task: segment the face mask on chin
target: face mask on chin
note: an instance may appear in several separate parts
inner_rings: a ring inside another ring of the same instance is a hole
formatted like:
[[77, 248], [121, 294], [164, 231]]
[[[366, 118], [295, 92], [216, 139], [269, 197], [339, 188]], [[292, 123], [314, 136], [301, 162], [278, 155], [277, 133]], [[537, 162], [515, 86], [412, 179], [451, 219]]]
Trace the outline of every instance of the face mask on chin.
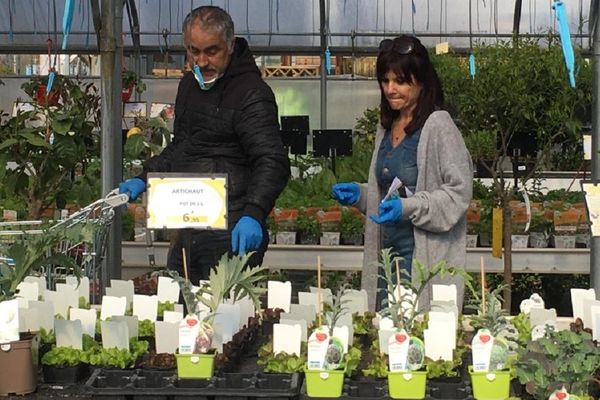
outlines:
[[205, 81], [199, 67], [195, 64], [193, 68], [194, 76], [198, 83], [202, 91], [203, 90], [210, 90], [221, 76], [222, 75], [218, 74], [212, 79], [208, 81]]

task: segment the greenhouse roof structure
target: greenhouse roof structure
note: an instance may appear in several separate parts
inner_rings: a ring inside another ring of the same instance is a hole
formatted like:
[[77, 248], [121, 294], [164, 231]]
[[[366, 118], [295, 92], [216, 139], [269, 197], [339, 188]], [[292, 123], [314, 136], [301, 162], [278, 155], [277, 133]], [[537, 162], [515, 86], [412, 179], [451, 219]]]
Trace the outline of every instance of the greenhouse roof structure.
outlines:
[[[384, 37], [401, 33], [418, 35], [428, 45], [447, 41], [452, 49], [465, 50], [478, 43], [487, 43], [511, 38], [515, 31], [521, 35], [542, 37], [556, 31], [556, 18], [553, 8], [554, 0], [276, 0], [125, 0], [123, 23], [124, 51], [161, 52], [165, 49], [182, 50], [181, 28], [185, 16], [191, 9], [203, 5], [217, 5], [229, 11], [234, 20], [237, 35], [246, 37], [256, 54], [299, 53], [319, 53], [325, 45], [334, 53], [374, 52], [377, 44]], [[0, 52], [37, 53], [46, 52], [49, 37], [56, 45], [63, 41], [63, 16], [66, 0], [2, 0], [0, 18]], [[100, 0], [76, 1], [72, 18], [72, 27], [66, 52], [99, 52], [97, 31], [100, 25]], [[597, 2], [593, 0], [564, 0], [571, 33], [576, 45], [587, 51], [591, 48], [591, 28]]]

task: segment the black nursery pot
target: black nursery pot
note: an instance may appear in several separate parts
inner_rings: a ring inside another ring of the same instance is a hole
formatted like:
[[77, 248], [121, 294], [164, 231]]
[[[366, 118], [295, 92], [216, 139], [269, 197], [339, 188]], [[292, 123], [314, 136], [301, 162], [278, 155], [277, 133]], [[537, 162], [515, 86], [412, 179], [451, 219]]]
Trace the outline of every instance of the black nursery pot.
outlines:
[[149, 369], [145, 369], [143, 370], [139, 370], [137, 377], [135, 381], [135, 386], [141, 388], [158, 388], [165, 387], [171, 384], [176, 374], [176, 370], [174, 369], [167, 370]]
[[427, 384], [430, 389], [430, 397], [437, 399], [466, 399], [471, 394], [471, 390], [466, 385], [460, 376], [456, 377], [439, 378], [428, 380]]
[[42, 365], [42, 370], [44, 383], [49, 384], [59, 384], [64, 385], [75, 384], [89, 376], [89, 364], [79, 364], [74, 366], [64, 366]]
[[385, 396], [386, 392], [386, 382], [381, 380], [380, 381], [374, 380], [358, 380], [360, 381], [350, 380], [345, 387], [345, 391], [350, 397], [365, 398], [377, 398]]
[[262, 373], [257, 375], [256, 387], [261, 390], [286, 390], [291, 388], [292, 380], [292, 374], [276, 374]]

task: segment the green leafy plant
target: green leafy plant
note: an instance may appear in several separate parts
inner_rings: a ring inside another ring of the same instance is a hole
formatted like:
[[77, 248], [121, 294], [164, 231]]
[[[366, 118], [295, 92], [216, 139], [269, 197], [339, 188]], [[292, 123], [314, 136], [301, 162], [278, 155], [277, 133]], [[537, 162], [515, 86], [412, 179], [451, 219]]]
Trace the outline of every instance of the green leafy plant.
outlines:
[[[59, 107], [46, 107], [33, 103], [33, 111], [20, 112], [13, 118], [4, 113], [0, 115], [0, 177], [7, 191], [15, 194], [26, 201], [29, 219], [40, 219], [43, 211], [52, 205], [63, 207], [66, 200], [78, 175], [85, 171], [90, 160], [99, 155], [100, 94], [93, 85], [65, 78], [62, 83], [56, 82], [61, 88], [61, 103]], [[21, 87], [31, 96], [36, 96], [32, 89], [38, 87], [37, 76]], [[14, 163], [8, 168], [9, 162]]]
[[520, 382], [526, 386], [526, 391], [537, 399], [547, 399], [554, 390], [561, 389], [563, 385], [571, 395], [587, 395], [589, 383], [600, 366], [600, 353], [594, 344], [589, 333], [585, 332], [573, 332], [569, 330], [556, 331], [550, 327], [546, 327], [546, 336], [535, 341], [529, 341], [526, 346], [519, 351], [520, 359], [516, 365], [517, 376]]
[[74, 366], [83, 363], [89, 363], [89, 356], [100, 350], [100, 346], [91, 336], [84, 334], [82, 337], [82, 350], [76, 349], [69, 347], [58, 347], [54, 346], [51, 350], [44, 354], [41, 361], [44, 365], [64, 367], [65, 366]]
[[130, 87], [134, 87], [137, 93], [142, 94], [146, 89], [146, 85], [139, 77], [134, 71], [124, 69], [122, 72], [122, 86], [124, 90]]
[[305, 343], [302, 344], [301, 349], [301, 355], [289, 354], [281, 352], [276, 355], [273, 353], [272, 342], [271, 340], [259, 348], [258, 353], [258, 359], [257, 364], [263, 366], [264, 372], [271, 373], [289, 373], [302, 372], [307, 361], [306, 354], [307, 349]]
[[388, 374], [388, 357], [384, 354], [380, 352], [379, 340], [374, 340], [371, 345], [369, 349], [371, 355], [371, 359], [367, 366], [363, 370], [362, 372], [365, 377], [386, 378]]
[[138, 336], [141, 337], [154, 337], [155, 335], [155, 326], [153, 321], [149, 320], [141, 320], [139, 321], [138, 322]]
[[359, 215], [347, 209], [342, 209], [342, 214], [340, 222], [340, 231], [343, 236], [349, 236], [359, 234], [363, 234], [364, 230], [364, 222], [363, 218]]
[[158, 303], [158, 307], [157, 316], [161, 318], [163, 318], [164, 314], [164, 311], [174, 311], [175, 302], [168, 302], [170, 301], [163, 302], [159, 301]]
[[147, 341], [131, 338], [129, 344], [129, 349], [122, 349], [112, 348], [108, 349], [100, 348], [89, 354], [89, 364], [93, 366], [112, 368], [129, 369], [134, 367], [137, 359], [148, 352], [149, 345]]
[[540, 232], [546, 234], [544, 235], [549, 235], [552, 230], [553, 226], [552, 222], [545, 218], [543, 214], [536, 214], [532, 216], [529, 231], [532, 232]]
[[463, 268], [448, 267], [444, 261], [440, 262], [428, 268], [416, 259], [413, 263], [413, 273], [417, 278], [413, 281], [406, 271], [400, 270], [401, 277], [398, 277], [403, 288], [408, 289], [412, 292], [412, 296], [407, 289], [403, 293], [398, 293], [398, 285], [394, 276], [397, 264], [401, 258], [396, 256], [392, 256], [392, 251], [390, 248], [381, 250], [381, 259], [378, 263], [379, 268], [384, 272], [379, 275], [384, 281], [387, 287], [378, 290], [386, 292], [387, 296], [383, 301], [383, 308], [380, 312], [382, 317], [389, 317], [393, 322], [395, 328], [405, 330], [412, 335], [412, 331], [415, 320], [420, 313], [417, 309], [417, 302], [419, 297], [434, 278], [438, 276], [442, 278], [446, 275], [459, 275], [464, 279], [465, 285], [472, 290], [470, 275], [465, 272]]
[[10, 245], [5, 242], [0, 243], [0, 253], [13, 260], [0, 259], [0, 301], [12, 298], [16, 293], [18, 285], [30, 274], [40, 271], [41, 267], [61, 266], [72, 272], [77, 277], [81, 276], [81, 267], [68, 255], [54, 250], [61, 241], [66, 240], [75, 243], [84, 241], [89, 242], [93, 231], [93, 226], [81, 223], [65, 227], [61, 227], [54, 229], [48, 229], [41, 234], [33, 235], [27, 235], [16, 238]]
[[453, 361], [436, 360], [436, 361], [426, 358], [427, 372], [427, 378], [432, 379], [444, 377], [454, 377], [458, 376], [458, 372], [455, 368], [457, 367]]
[[321, 229], [318, 221], [316, 217], [308, 215], [304, 213], [300, 212], [296, 221], [297, 232], [304, 235], [319, 236], [321, 232]]

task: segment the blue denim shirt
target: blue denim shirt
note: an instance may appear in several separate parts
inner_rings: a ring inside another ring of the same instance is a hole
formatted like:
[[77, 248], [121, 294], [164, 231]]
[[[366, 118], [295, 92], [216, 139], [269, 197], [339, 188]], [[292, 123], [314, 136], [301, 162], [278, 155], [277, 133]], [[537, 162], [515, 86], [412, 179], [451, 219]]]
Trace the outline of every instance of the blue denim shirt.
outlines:
[[[411, 135], [407, 135], [401, 143], [394, 148], [392, 144], [391, 133], [387, 131], [380, 147], [376, 163], [376, 174], [379, 186], [385, 194], [396, 175], [409, 190], [414, 193], [417, 180], [417, 151], [421, 130], [419, 129]], [[403, 220], [382, 225], [382, 241], [383, 248], [392, 248], [394, 253], [404, 259], [400, 264], [402, 269], [410, 274], [415, 243], [414, 242], [413, 226], [410, 221]]]

